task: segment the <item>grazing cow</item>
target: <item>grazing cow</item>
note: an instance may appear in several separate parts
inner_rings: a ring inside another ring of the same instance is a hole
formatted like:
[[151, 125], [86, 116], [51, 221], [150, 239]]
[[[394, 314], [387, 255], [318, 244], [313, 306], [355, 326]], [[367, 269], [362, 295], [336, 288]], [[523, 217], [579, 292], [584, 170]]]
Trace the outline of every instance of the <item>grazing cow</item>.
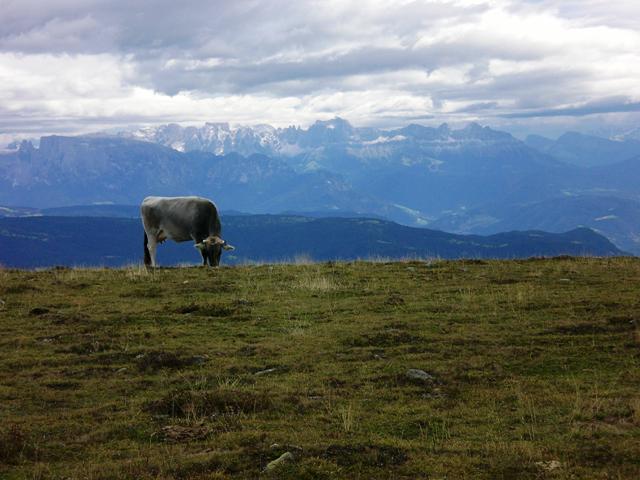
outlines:
[[158, 243], [162, 243], [168, 238], [178, 242], [193, 240], [203, 259], [203, 265], [219, 266], [222, 249], [233, 250], [234, 248], [221, 238], [221, 223], [216, 207], [210, 200], [198, 197], [146, 197], [141, 204], [141, 213], [144, 230], [144, 264], [156, 267], [156, 248]]

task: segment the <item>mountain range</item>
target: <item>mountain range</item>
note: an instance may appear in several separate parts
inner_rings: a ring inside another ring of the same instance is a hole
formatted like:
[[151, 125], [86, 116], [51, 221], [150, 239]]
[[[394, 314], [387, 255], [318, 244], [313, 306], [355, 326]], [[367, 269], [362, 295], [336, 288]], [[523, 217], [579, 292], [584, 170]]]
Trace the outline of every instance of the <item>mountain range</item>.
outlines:
[[567, 132], [555, 140], [540, 136], [531, 135], [526, 138], [525, 143], [529, 146], [550, 155], [559, 160], [570, 164], [587, 167], [603, 166], [613, 164], [640, 156], [640, 140], [635, 140], [632, 135], [616, 140], [581, 134], [576, 132]]
[[414, 125], [388, 130], [356, 127], [338, 118], [317, 122], [308, 128], [240, 127], [211, 122], [200, 127], [165, 126], [120, 132], [115, 135], [98, 134], [78, 137], [42, 136], [37, 149], [28, 141], [0, 157], [0, 204], [38, 208], [101, 203], [138, 204], [145, 195], [200, 195], [215, 199], [221, 209], [258, 213], [294, 212], [327, 216], [366, 215], [389, 219], [406, 225], [439, 228], [459, 233], [494, 233], [503, 229], [548, 229], [564, 231], [585, 225], [595, 229], [626, 250], [640, 254], [640, 227], [638, 219], [640, 196], [640, 143], [632, 133], [622, 138], [612, 139], [569, 133], [555, 140], [532, 136], [522, 142], [509, 134], [473, 123], [459, 129]]
[[[533, 256], [582, 255], [610, 256], [625, 254], [605, 238], [589, 229], [582, 228], [563, 233], [549, 233], [537, 231], [502, 233], [490, 236], [460, 235], [422, 228], [408, 227], [384, 220], [368, 218], [312, 218], [288, 215], [223, 215], [223, 236], [237, 249], [223, 255], [223, 264], [254, 262], [294, 261], [297, 257], [306, 260], [347, 260], [377, 258], [525, 258]], [[27, 217], [0, 218], [0, 265], [13, 268], [28, 268], [58, 266], [118, 266], [141, 263], [143, 229], [139, 219], [105, 217], [41, 216]], [[169, 241], [158, 247], [158, 259], [161, 265], [198, 264], [201, 259], [192, 242], [176, 243]]]

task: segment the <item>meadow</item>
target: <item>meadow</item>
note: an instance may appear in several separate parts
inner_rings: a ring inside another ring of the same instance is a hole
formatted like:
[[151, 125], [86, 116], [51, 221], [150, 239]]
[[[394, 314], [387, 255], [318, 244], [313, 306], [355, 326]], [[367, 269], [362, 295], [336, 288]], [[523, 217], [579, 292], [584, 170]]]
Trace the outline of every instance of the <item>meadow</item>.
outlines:
[[194, 268], [53, 269], [38, 271], [0, 270], [0, 479], [120, 479], [342, 478], [357, 479], [640, 479], [640, 258], [563, 258], [549, 259], [314, 263], [249, 265], [214, 269]]

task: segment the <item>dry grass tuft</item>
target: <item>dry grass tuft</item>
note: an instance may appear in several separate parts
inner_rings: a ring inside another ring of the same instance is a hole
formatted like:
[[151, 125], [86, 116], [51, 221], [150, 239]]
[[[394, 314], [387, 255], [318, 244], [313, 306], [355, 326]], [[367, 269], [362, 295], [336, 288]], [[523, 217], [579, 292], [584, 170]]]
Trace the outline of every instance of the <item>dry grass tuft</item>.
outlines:
[[317, 268], [306, 269], [298, 275], [292, 286], [296, 289], [314, 292], [328, 292], [337, 290], [341, 287], [338, 282], [326, 274], [322, 273], [321, 269]]

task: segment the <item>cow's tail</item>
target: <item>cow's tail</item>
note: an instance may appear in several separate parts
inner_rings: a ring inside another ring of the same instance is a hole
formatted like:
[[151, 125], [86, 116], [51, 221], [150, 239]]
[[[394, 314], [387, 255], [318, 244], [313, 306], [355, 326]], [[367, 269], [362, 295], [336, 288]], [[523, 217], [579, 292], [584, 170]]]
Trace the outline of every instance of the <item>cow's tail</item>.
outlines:
[[151, 265], [151, 258], [150, 253], [148, 247], [148, 239], [146, 231], [144, 233], [144, 264], [147, 266]]

